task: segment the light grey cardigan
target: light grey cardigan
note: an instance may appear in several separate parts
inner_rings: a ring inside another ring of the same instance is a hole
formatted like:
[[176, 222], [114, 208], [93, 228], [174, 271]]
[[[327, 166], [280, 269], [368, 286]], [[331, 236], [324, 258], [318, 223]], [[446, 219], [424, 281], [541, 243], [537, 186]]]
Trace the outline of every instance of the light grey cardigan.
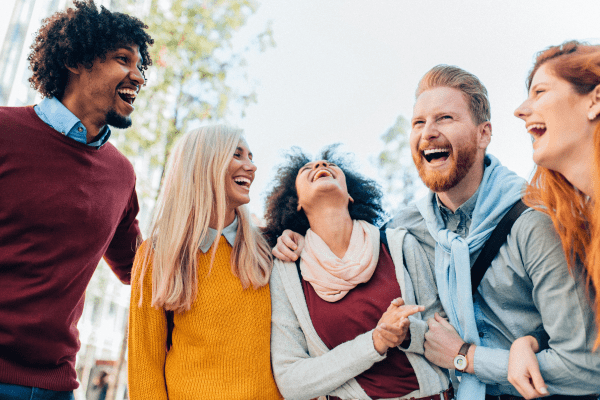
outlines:
[[[281, 393], [287, 399], [311, 399], [324, 395], [331, 395], [346, 399], [371, 399], [354, 378], [371, 367], [375, 363], [384, 359], [375, 349], [372, 339], [372, 330], [329, 350], [320, 338], [312, 324], [295, 263], [285, 263], [276, 259], [270, 281], [272, 311], [271, 354], [274, 377]], [[416, 374], [420, 389], [404, 397], [420, 397], [432, 395], [446, 390], [449, 385], [447, 371], [430, 364], [423, 356], [424, 335], [427, 329], [426, 320], [438, 312], [444, 314], [437, 295], [434, 273], [420, 244], [402, 228], [386, 230], [390, 254], [395, 264], [397, 277], [405, 304], [419, 304], [425, 306], [425, 311], [409, 317], [411, 338], [409, 349], [403, 349]]]

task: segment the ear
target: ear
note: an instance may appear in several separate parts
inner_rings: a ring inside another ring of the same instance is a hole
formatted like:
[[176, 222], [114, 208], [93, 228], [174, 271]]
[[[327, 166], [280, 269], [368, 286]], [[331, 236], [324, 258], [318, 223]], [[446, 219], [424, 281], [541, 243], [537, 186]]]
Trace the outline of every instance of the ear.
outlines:
[[302, 208], [299, 202], [298, 201], [297, 210], [299, 213], [302, 209]]
[[590, 92], [591, 102], [588, 111], [588, 118], [591, 122], [592, 121], [596, 119], [600, 113], [600, 84], [599, 84]]
[[491, 141], [492, 131], [492, 127], [491, 122], [488, 121], [481, 124], [480, 123], [479, 130], [479, 140], [478, 147], [485, 150], [490, 143]]
[[349, 195], [349, 201], [350, 203], [354, 203], [354, 199]]
[[82, 66], [78, 64], [77, 67], [72, 67], [66, 64], [65, 63], [65, 68], [71, 73], [76, 75], [80, 75], [83, 67]]

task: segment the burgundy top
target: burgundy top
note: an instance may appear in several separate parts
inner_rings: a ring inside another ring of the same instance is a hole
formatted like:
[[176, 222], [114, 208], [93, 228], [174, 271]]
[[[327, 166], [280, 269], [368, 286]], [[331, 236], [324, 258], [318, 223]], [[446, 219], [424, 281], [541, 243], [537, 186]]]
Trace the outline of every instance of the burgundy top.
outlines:
[[76, 388], [75, 357], [80, 345], [77, 326], [83, 308], [85, 290], [102, 256], [125, 284], [129, 282], [139, 228], [136, 217], [139, 208], [135, 188], [135, 176], [131, 163], [109, 143], [97, 149], [67, 138], [44, 123], [31, 107], [0, 107], [0, 382], [67, 392]]
[[[310, 284], [303, 279], [302, 283], [309, 312], [316, 331], [327, 347], [331, 349], [360, 335], [375, 328], [382, 315], [387, 309], [393, 299], [401, 296], [401, 291], [397, 279], [394, 264], [386, 248], [382, 244], [378, 263], [374, 273], [369, 281], [358, 285], [339, 301], [331, 303], [320, 298]], [[405, 354], [397, 348], [392, 348], [388, 350], [386, 359], [374, 364], [372, 367], [355, 378], [366, 393], [373, 399], [400, 397], [420, 388], [417, 379], [412, 367]]]

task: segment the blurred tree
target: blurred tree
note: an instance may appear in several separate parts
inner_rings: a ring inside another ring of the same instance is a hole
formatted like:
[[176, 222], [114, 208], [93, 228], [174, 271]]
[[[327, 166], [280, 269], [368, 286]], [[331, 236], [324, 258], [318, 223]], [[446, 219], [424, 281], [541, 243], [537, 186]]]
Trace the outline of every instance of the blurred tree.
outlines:
[[245, 55], [250, 51], [263, 51], [274, 44], [271, 29], [269, 25], [242, 47], [234, 45], [233, 36], [257, 9], [258, 3], [253, 0], [152, 0], [149, 15], [143, 17], [155, 42], [151, 50], [153, 65], [147, 73], [147, 86], [142, 90], [135, 102], [136, 111], [133, 116], [134, 125], [127, 131], [116, 133], [114, 143], [130, 158], [142, 156], [150, 172], [148, 181], [138, 180], [138, 196], [155, 199], [166, 160], [175, 141], [182, 133], [206, 120], [221, 120], [229, 113], [237, 111], [242, 115], [246, 106], [255, 101], [255, 93], [245, 74]]
[[376, 166], [380, 172], [380, 180], [383, 184], [384, 199], [383, 203], [384, 209], [391, 217], [395, 216], [398, 210], [413, 200], [416, 192], [423, 186], [420, 180], [412, 159], [409, 138], [409, 122], [402, 116], [398, 116], [394, 124], [380, 137], [384, 144], [384, 149], [378, 155], [375, 162]]

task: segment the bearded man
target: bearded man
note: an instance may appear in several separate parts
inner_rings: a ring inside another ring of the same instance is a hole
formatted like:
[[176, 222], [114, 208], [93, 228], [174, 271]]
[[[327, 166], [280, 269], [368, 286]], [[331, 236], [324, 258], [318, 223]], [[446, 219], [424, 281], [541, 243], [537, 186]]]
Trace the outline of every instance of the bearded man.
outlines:
[[[569, 273], [560, 241], [549, 218], [543, 213], [528, 209], [517, 219], [474, 293], [471, 284], [471, 268], [497, 224], [520, 198], [526, 181], [502, 166], [496, 158], [485, 153], [491, 139], [490, 109], [487, 91], [477, 77], [457, 67], [440, 65], [427, 72], [418, 85], [413, 113], [410, 140], [412, 156], [421, 178], [430, 190], [428, 195], [403, 209], [387, 224], [388, 228], [403, 227], [416, 237], [425, 251], [435, 276], [439, 297], [449, 320], [438, 315], [428, 321], [429, 331], [425, 334], [424, 355], [430, 362], [447, 369], [456, 369], [461, 378], [457, 396], [459, 400], [505, 400], [522, 398], [508, 380], [509, 353], [512, 342], [528, 335], [538, 351], [536, 355], [544, 382], [533, 382], [528, 398], [554, 394], [549, 399], [597, 399], [599, 390], [600, 356], [592, 352], [595, 335], [594, 317], [585, 293], [585, 278]], [[295, 249], [298, 238], [289, 233], [279, 239], [273, 254], [279, 258], [296, 259], [287, 246]]]
[[129, 283], [139, 230], [136, 218], [139, 209], [135, 188], [135, 175], [131, 163], [107, 141], [111, 133], [109, 126], [125, 128], [130, 125], [135, 97], [145, 82], [144, 72], [151, 63], [147, 47], [154, 42], [146, 32], [147, 26], [135, 17], [98, 8], [90, 1], [74, 1], [74, 7], [45, 19], [35, 39], [29, 59], [32, 72], [31, 83], [45, 98], [33, 107], [0, 107], [0, 399], [73, 399], [73, 391], [78, 385], [75, 367], [75, 357], [80, 345], [77, 324], [82, 313], [85, 290], [102, 256], [122, 282]]

